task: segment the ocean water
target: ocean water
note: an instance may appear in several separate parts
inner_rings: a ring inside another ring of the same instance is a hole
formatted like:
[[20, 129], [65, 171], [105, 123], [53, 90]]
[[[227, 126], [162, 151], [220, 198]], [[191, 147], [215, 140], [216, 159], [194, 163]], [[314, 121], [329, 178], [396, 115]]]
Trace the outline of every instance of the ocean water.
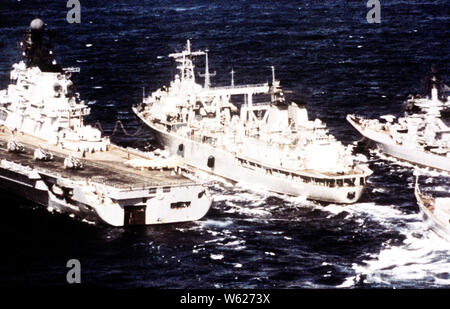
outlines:
[[[74, 76], [78, 90], [91, 107], [90, 123], [100, 122], [107, 133], [112, 131], [115, 121], [120, 119], [130, 133], [142, 126], [131, 110], [131, 106], [141, 101], [143, 89], [147, 94], [168, 83], [175, 70], [168, 54], [183, 47], [190, 38], [194, 49], [209, 49], [210, 70], [218, 72], [211, 82], [216, 85], [229, 85], [230, 71], [235, 70], [235, 84], [265, 82], [271, 78], [270, 66], [275, 65], [277, 76], [293, 101], [307, 101], [310, 118], [321, 118], [337, 138], [350, 145], [361, 139], [344, 119], [349, 112], [371, 117], [400, 112], [401, 104], [410, 93], [423, 93], [424, 78], [432, 63], [436, 66], [443, 81], [449, 83], [449, 51], [450, 7], [447, 0], [402, 1], [398, 0], [381, 0], [381, 24], [368, 24], [365, 17], [368, 10], [365, 1], [255, 1], [182, 1], [168, 0], [82, 1], [81, 25], [66, 23], [66, 1], [0, 1], [0, 87], [7, 87], [10, 66], [21, 59], [18, 44], [32, 19], [40, 16], [56, 34], [53, 51], [61, 65], [80, 67], [81, 73]], [[217, 183], [211, 190], [216, 198], [211, 210], [201, 221], [189, 223], [131, 228], [111, 228], [52, 213], [32, 203], [2, 192], [0, 235], [0, 286], [66, 286], [67, 260], [74, 258], [81, 261], [82, 284], [105, 287], [222, 288], [433, 288], [450, 287], [450, 244], [433, 233], [422, 219], [414, 197], [414, 166], [387, 158], [373, 149], [362, 153], [374, 173], [368, 180], [368, 191], [360, 202], [349, 206], [323, 205], [303, 199], [271, 194], [244, 184]], [[449, 194], [450, 175], [422, 169], [421, 181], [424, 191], [437, 195]], [[111, 137], [115, 143], [144, 149], [154, 144], [151, 132], [145, 128], [137, 137], [129, 137], [121, 132]]]

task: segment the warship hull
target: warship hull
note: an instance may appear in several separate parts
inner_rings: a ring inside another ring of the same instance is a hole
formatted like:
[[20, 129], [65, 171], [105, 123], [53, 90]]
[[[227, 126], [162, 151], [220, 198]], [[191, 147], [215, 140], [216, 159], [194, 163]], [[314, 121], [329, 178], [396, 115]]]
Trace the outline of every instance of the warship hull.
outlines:
[[419, 207], [423, 218], [434, 232], [441, 237], [449, 241], [450, 241], [450, 226], [446, 225], [445, 225], [437, 219], [435, 215], [428, 210], [424, 205], [419, 202]]
[[444, 222], [437, 217], [429, 208], [430, 201], [434, 204], [434, 199], [425, 195], [421, 194], [419, 190], [416, 185], [415, 194], [416, 198], [419, 206], [420, 212], [423, 218], [428, 224], [432, 231], [433, 231], [438, 235], [446, 240], [450, 241], [450, 222]]
[[417, 148], [404, 146], [395, 142], [388, 134], [369, 129], [365, 129], [360, 123], [358, 118], [354, 116], [348, 116], [347, 119], [349, 122], [362, 136], [375, 143], [378, 149], [382, 152], [398, 159], [422, 166], [429, 167], [440, 170], [450, 172], [450, 158], [445, 156], [431, 153]]
[[35, 180], [29, 178], [28, 176], [17, 171], [13, 171], [6, 168], [0, 167], [0, 188], [6, 192], [13, 194], [32, 201], [36, 203], [44, 206], [48, 206], [48, 202], [49, 196], [48, 191], [44, 189], [37, 189], [38, 185]]
[[364, 186], [338, 187], [328, 187], [300, 181], [293, 181], [294, 175], [275, 167], [266, 166], [259, 162], [254, 162], [254, 165], [247, 164], [250, 160], [225, 150], [214, 147], [210, 145], [179, 136], [176, 134], [168, 132], [160, 128], [147, 119], [134, 108], [135, 113], [148, 125], [153, 132], [158, 142], [168, 150], [171, 154], [175, 154], [184, 158], [184, 162], [189, 166], [234, 182], [246, 184], [267, 190], [272, 192], [295, 196], [304, 196], [308, 199], [331, 203], [346, 204], [355, 203], [362, 195], [364, 191]]
[[[17, 136], [13, 139], [21, 142], [25, 147], [25, 151], [21, 153], [9, 152], [5, 146], [10, 136], [0, 131], [0, 188], [18, 196], [22, 197], [44, 206], [49, 210], [68, 214], [79, 219], [116, 226], [140, 225], [170, 223], [192, 221], [201, 219], [209, 210], [212, 200], [205, 187], [186, 178], [166, 171], [139, 171], [126, 167], [123, 163], [125, 159], [136, 157], [136, 154], [129, 152], [125, 149], [112, 145], [110, 151], [90, 154], [84, 160], [85, 166], [83, 170], [69, 170], [64, 168], [63, 164], [66, 150], [53, 148], [54, 159], [50, 161], [33, 160], [33, 149], [46, 143], [26, 134]], [[46, 145], [48, 150], [52, 145]]]

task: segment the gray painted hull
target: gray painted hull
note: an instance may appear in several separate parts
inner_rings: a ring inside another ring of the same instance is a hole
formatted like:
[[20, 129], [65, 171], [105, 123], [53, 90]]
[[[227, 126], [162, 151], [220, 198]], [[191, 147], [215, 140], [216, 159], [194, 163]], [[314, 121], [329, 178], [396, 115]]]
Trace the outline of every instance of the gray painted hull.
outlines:
[[428, 224], [431, 230], [441, 237], [450, 242], [450, 222], [444, 222], [444, 220], [440, 220], [431, 210], [426, 207], [426, 204], [420, 191], [416, 182], [415, 193], [416, 198], [419, 206], [420, 212], [423, 218]]
[[[309, 199], [333, 203], [346, 204], [355, 203], [362, 195], [364, 191], [364, 186], [342, 187], [330, 187], [315, 185], [308, 183], [298, 182], [267, 174], [260, 169], [252, 169], [242, 166], [239, 162], [238, 157], [234, 154], [225, 150], [216, 148], [210, 145], [194, 141], [159, 129], [142, 117], [140, 117], [153, 131], [158, 141], [172, 154], [176, 154], [184, 157], [184, 162], [188, 165], [200, 170], [216, 175], [231, 181], [246, 184], [267, 190], [273, 192], [295, 196], [304, 196]], [[214, 157], [214, 168], [208, 167], [208, 157]], [[180, 152], [180, 145], [184, 149]]]
[[368, 129], [364, 129], [355, 121], [351, 118], [347, 118], [352, 125], [364, 137], [376, 143], [378, 149], [384, 153], [404, 161], [407, 161], [418, 165], [425, 166], [441, 170], [450, 172], [450, 158], [428, 152], [415, 148], [403, 146], [395, 143], [394, 141], [384, 134]]
[[[146, 197], [145, 193], [130, 190], [130, 194], [136, 194], [136, 197], [125, 198], [112, 205], [101, 205], [93, 200], [89, 201], [88, 197], [83, 195], [77, 197], [78, 200], [56, 193], [53, 188], [53, 184], [57, 184], [65, 179], [36, 173], [40, 177], [29, 177], [24, 167], [22, 169], [6, 168], [0, 165], [0, 188], [10, 193], [32, 201], [45, 207], [49, 210], [73, 216], [86, 221], [118, 226], [138, 224], [156, 224], [185, 222], [198, 220], [205, 216], [210, 208], [212, 200], [201, 185], [177, 186], [167, 186], [168, 191], [161, 195], [148, 198], [145, 207], [145, 217], [141, 223], [135, 223], [127, 221], [128, 215], [124, 207], [136, 208], [136, 204]], [[76, 184], [68, 187], [76, 192], [80, 192], [81, 186]], [[186, 201], [186, 205], [174, 206], [181, 201]], [[146, 192], [150, 190], [146, 189], [142, 190]]]
[[428, 223], [431, 229], [432, 230], [438, 235], [443, 238], [449, 241], [450, 241], [450, 225], [445, 225], [440, 221], [436, 218], [436, 216], [432, 213], [423, 205], [419, 202], [419, 208], [420, 208], [423, 219]]
[[0, 188], [19, 197], [24, 198], [45, 207], [49, 207], [49, 210], [54, 210], [60, 213], [64, 213], [69, 215], [73, 214], [79, 218], [82, 218], [88, 221], [102, 223], [107, 223], [100, 219], [94, 209], [86, 205], [80, 205], [68, 207], [64, 200], [61, 200], [54, 195], [47, 189], [39, 189], [36, 180], [30, 179], [25, 175], [4, 168], [0, 168]]

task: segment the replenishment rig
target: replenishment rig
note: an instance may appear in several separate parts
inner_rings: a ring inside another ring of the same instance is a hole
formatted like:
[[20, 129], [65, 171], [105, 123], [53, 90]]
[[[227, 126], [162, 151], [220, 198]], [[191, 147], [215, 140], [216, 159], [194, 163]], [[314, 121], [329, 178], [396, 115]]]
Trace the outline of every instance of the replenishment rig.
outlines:
[[[296, 196], [304, 196], [309, 199], [327, 202], [346, 204], [354, 203], [360, 199], [366, 184], [366, 177], [372, 173], [368, 167], [357, 163], [349, 147], [336, 140], [329, 132], [325, 124], [318, 119], [309, 121], [306, 106], [299, 104], [286, 102], [283, 91], [272, 67], [272, 82], [252, 85], [235, 85], [233, 77], [230, 86], [218, 87], [211, 87], [207, 51], [192, 51], [189, 39], [184, 51], [168, 55], [177, 61], [179, 72], [175, 76], [169, 87], [162, 87], [144, 99], [142, 103], [133, 107], [134, 112], [152, 129], [160, 143], [172, 154], [182, 157], [187, 165], [235, 182], [243, 182], [274, 192]], [[204, 86], [196, 82], [193, 59], [198, 56], [205, 56]], [[230, 100], [239, 97], [243, 103], [238, 107]], [[253, 100], [256, 96], [260, 102]]]

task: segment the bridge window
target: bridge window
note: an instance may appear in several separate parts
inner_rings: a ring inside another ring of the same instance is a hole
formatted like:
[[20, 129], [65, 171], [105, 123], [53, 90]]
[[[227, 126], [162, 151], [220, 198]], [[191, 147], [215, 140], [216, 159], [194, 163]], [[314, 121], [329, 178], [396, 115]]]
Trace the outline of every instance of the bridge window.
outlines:
[[355, 183], [356, 179], [354, 178], [348, 178], [344, 180], [345, 187], [346, 186], [355, 186]]

